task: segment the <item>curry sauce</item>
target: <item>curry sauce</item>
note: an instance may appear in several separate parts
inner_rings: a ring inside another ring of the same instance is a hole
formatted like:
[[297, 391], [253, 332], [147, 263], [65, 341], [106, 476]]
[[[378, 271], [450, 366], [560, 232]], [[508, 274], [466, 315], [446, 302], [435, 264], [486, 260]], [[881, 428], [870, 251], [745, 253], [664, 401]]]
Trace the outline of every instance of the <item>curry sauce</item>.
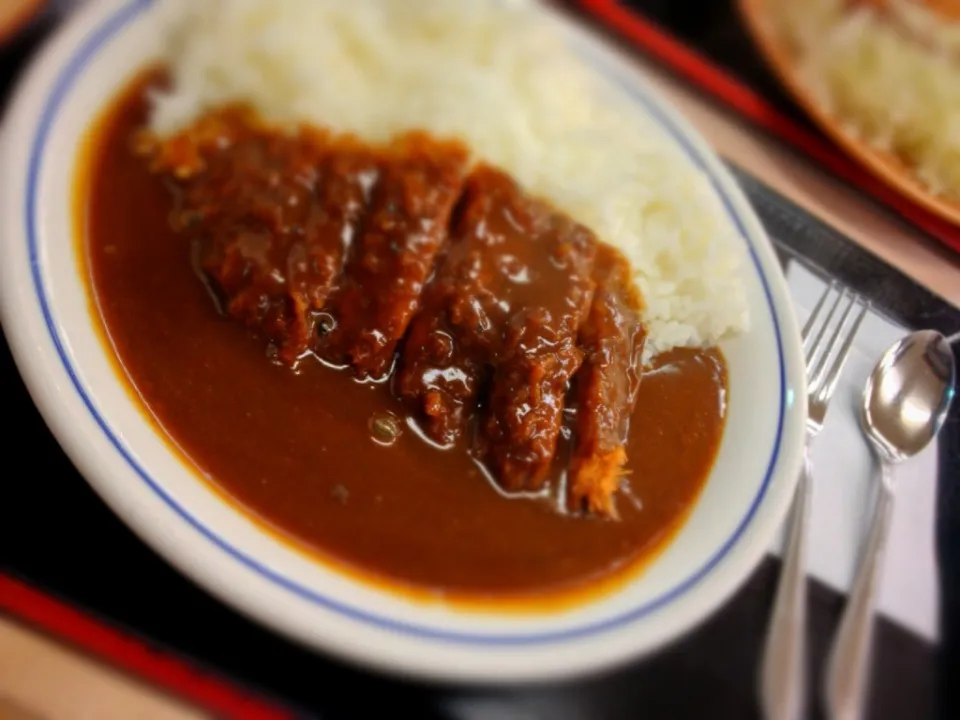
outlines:
[[[336, 564], [392, 584], [458, 597], [497, 598], [562, 594], [630, 572], [662, 544], [684, 519], [709, 473], [724, 428], [726, 371], [720, 350], [674, 350], [658, 357], [639, 383], [630, 383], [635, 408], [629, 418], [624, 485], [618, 495], [617, 520], [568, 512], [566, 466], [578, 439], [570, 424], [559, 426], [545, 483], [554, 490], [535, 497], [506, 497], [473, 451], [468, 433], [452, 433], [444, 448], [428, 440], [391, 382], [365, 382], [311, 356], [301, 359], [295, 373], [281, 363], [265, 362], [263, 341], [211, 300], [211, 288], [198, 279], [197, 257], [179, 230], [169, 189], [131, 148], [147, 114], [143, 79], [130, 87], [100, 124], [81, 196], [83, 245], [92, 297], [122, 371], [148, 413], [188, 462], [247, 511], [298, 545]], [[388, 362], [382, 347], [370, 356], [371, 372], [380, 373]], [[619, 375], [596, 387], [620, 387], [628, 381]], [[627, 427], [624, 417], [613, 417], [608, 427]], [[598, 445], [609, 430], [600, 425], [594, 432]], [[397, 337], [386, 339], [392, 352]], [[615, 352], [632, 353], [626, 345]]]

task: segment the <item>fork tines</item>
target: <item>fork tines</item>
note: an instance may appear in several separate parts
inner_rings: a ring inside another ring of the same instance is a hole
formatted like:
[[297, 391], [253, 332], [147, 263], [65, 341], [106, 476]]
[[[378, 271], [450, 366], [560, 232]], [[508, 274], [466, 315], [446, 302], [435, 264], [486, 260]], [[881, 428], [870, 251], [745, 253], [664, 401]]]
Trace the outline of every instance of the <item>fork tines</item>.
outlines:
[[[803, 336], [809, 392], [810, 396], [819, 395], [830, 398], [860, 325], [871, 305], [834, 281], [824, 291], [810, 315], [803, 329]], [[832, 325], [835, 315], [843, 307], [839, 321]], [[828, 341], [824, 343], [824, 336], [833, 327]], [[856, 307], [860, 310], [850, 319]], [[826, 308], [826, 317], [821, 318]]]

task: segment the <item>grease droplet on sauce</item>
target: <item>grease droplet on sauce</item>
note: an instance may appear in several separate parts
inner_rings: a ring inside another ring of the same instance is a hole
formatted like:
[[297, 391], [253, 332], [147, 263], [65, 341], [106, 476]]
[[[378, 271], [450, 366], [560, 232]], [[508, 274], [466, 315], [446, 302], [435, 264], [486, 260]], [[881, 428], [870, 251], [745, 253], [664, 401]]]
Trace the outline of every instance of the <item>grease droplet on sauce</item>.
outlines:
[[400, 420], [393, 413], [384, 413], [372, 416], [369, 422], [369, 427], [371, 435], [371, 439], [377, 444], [388, 447], [394, 444], [402, 433]]

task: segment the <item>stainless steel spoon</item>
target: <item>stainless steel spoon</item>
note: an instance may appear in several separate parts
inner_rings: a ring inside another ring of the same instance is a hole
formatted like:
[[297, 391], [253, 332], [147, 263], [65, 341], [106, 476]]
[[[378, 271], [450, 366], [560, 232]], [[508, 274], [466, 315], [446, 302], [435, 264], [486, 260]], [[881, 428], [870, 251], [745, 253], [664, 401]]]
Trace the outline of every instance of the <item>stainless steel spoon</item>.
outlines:
[[862, 428], [874, 449], [880, 467], [880, 487], [866, 546], [827, 666], [825, 693], [826, 706], [831, 720], [860, 720], [864, 713], [864, 701], [868, 687], [874, 604], [879, 584], [886, 539], [893, 508], [892, 466], [920, 452], [936, 437], [945, 419], [954, 395], [954, 361], [949, 342], [939, 332], [927, 330], [913, 333], [888, 349], [872, 372], [864, 390], [861, 417]]

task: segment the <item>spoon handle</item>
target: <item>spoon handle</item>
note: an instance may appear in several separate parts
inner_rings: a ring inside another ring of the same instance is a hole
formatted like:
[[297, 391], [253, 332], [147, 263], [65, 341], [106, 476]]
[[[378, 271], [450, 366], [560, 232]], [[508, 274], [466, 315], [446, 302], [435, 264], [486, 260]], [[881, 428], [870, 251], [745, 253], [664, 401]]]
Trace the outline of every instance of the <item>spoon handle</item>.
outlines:
[[798, 720], [802, 719], [806, 688], [806, 529], [812, 494], [812, 480], [808, 446], [804, 453], [804, 461], [792, 508], [778, 587], [766, 640], [761, 668], [761, 706], [766, 720]]
[[847, 602], [835, 642], [828, 660], [825, 696], [828, 715], [831, 720], [859, 720], [864, 717], [866, 692], [868, 687], [873, 629], [873, 611], [882, 571], [882, 563], [893, 507], [890, 464], [880, 459], [881, 484], [867, 542], [852, 590]]

